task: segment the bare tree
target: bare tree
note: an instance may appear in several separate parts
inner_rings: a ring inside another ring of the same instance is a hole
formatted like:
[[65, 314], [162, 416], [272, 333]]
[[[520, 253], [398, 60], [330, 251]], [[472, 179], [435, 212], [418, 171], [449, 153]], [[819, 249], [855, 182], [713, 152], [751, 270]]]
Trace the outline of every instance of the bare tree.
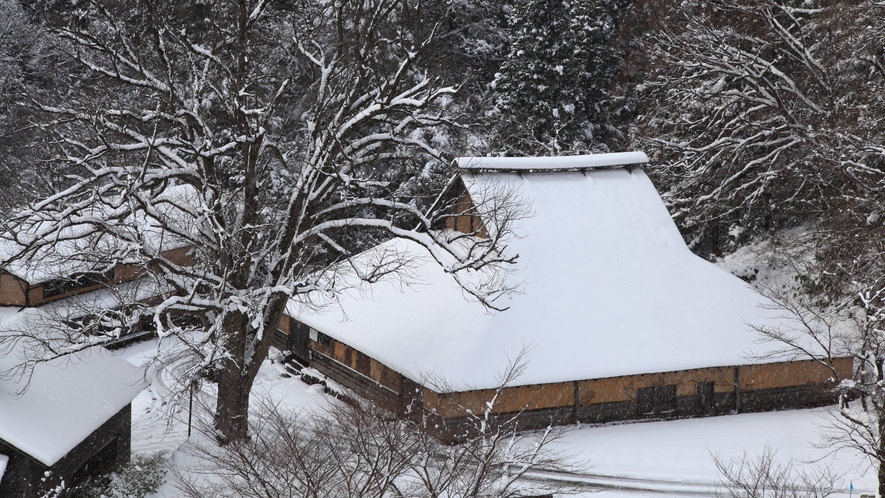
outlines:
[[[880, 493], [885, 493], [884, 398], [878, 383], [883, 379], [882, 315], [885, 278], [882, 212], [885, 177], [885, 139], [882, 124], [885, 114], [885, 62], [881, 49], [885, 35], [885, 8], [877, 1], [795, 3], [779, 0], [719, 1], [685, 2], [666, 8], [662, 29], [649, 34], [653, 77], [641, 89], [650, 105], [641, 123], [649, 138], [645, 140], [662, 168], [654, 173], [666, 191], [664, 196], [696, 253], [718, 255], [757, 234], [769, 234], [785, 227], [805, 226], [807, 253], [793, 262], [798, 285], [768, 290], [784, 327], [758, 329], [763, 338], [783, 345], [772, 357], [785, 359], [812, 358], [830, 369], [841, 396], [836, 440], [867, 455], [880, 470]], [[836, 368], [835, 359], [853, 357], [856, 369], [846, 377]]]
[[[885, 291], [880, 287], [870, 289], [862, 278], [854, 279], [855, 296], [841, 299], [831, 299], [826, 307], [822, 306], [821, 300], [795, 289], [769, 288], [763, 291], [772, 301], [771, 311], [782, 319], [779, 327], [755, 327], [764, 341], [777, 345], [765, 358], [772, 359], [812, 359], [829, 369], [840, 401], [830, 422], [822, 431], [824, 447], [835, 450], [846, 449], [862, 454], [877, 470], [880, 494], [885, 492], [885, 397], [885, 302]], [[850, 358], [853, 366], [849, 374], [835, 364], [839, 358]], [[815, 262], [796, 263], [797, 268], [814, 273]]]
[[647, 81], [640, 86], [647, 109], [640, 121], [641, 139], [661, 167], [653, 172], [675, 217], [697, 251], [704, 247], [717, 254], [729, 248], [729, 241], [744, 241], [751, 235], [801, 222], [843, 218], [833, 226], [844, 226], [846, 218], [852, 218], [851, 226], [862, 226], [866, 218], [879, 215], [885, 179], [883, 121], [885, 117], [885, 60], [880, 50], [885, 36], [885, 8], [877, 1], [795, 3], [778, 0], [719, 0], [711, 2], [683, 2], [667, 7], [662, 27], [648, 34], [651, 67]]
[[[506, 290], [499, 279], [472, 278], [505, 270], [513, 257], [503, 254], [512, 219], [493, 220], [490, 237], [463, 238], [435, 229], [438, 210], [430, 213], [398, 189], [428, 164], [443, 158], [427, 139], [438, 127], [450, 125], [446, 107], [456, 89], [425, 69], [439, 28], [438, 20], [423, 19], [419, 4], [397, 0], [341, 0], [284, 4], [254, 0], [208, 0], [196, 3], [170, 0], [87, 0], [54, 22], [53, 31], [80, 69], [62, 95], [51, 101], [24, 93], [19, 101], [40, 111], [57, 144], [55, 161], [68, 167], [66, 187], [16, 213], [5, 227], [5, 237], [19, 248], [5, 261], [42, 264], [70, 261], [105, 270], [121, 263], [135, 268], [154, 279], [163, 299], [153, 307], [131, 307], [132, 314], [149, 314], [161, 338], [175, 335], [188, 342], [197, 360], [188, 375], [208, 377], [219, 384], [215, 423], [221, 441], [234, 441], [246, 437], [250, 388], [282, 314], [292, 296], [316, 291], [333, 296], [341, 290], [341, 272], [351, 272], [364, 282], [402, 275], [409, 262], [402, 254], [388, 252], [354, 262], [354, 256], [388, 237], [401, 237], [419, 243], [478, 301], [493, 308], [495, 298]], [[190, 248], [185, 261], [171, 257], [168, 248]], [[64, 252], [65, 243], [87, 249]], [[406, 18], [423, 20], [412, 24], [397, 21]], [[94, 335], [77, 343], [95, 342]]]
[[[433, 436], [433, 417], [401, 418], [359, 398], [335, 405], [324, 414], [307, 417], [282, 409], [271, 400], [263, 400], [260, 407], [261, 416], [253, 421], [251, 438], [219, 447], [213, 444], [191, 444], [186, 449], [193, 464], [175, 470], [177, 488], [188, 498], [235, 495], [248, 498], [319, 497], [340, 498], [430, 497], [497, 498], [572, 492], [567, 484], [548, 480], [521, 480], [525, 475], [537, 470], [576, 470], [563, 455], [550, 447], [560, 433], [551, 429], [537, 433], [518, 433], [518, 417], [499, 422], [487, 417], [467, 417], [472, 426], [458, 443], [444, 443]], [[486, 403], [492, 411], [496, 403], [496, 395]], [[513, 364], [507, 371], [512, 374], [520, 369]]]
[[777, 458], [776, 452], [767, 446], [757, 458], [751, 458], [746, 453], [740, 458], [725, 459], [720, 456], [714, 456], [714, 461], [721, 478], [723, 490], [718, 492], [717, 496], [733, 498], [821, 498], [832, 495], [835, 491], [840, 477], [827, 467], [811, 465], [806, 469], [798, 468], [790, 461], [781, 464]]

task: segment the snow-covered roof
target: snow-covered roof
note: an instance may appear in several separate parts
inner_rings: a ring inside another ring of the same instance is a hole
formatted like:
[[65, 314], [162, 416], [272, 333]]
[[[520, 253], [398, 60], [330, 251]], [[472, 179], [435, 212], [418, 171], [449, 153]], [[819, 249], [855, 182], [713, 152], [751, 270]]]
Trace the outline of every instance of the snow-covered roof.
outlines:
[[[23, 227], [20, 233], [0, 233], [0, 269], [31, 284], [43, 283], [53, 279], [66, 278], [75, 274], [109, 269], [100, 267], [113, 258], [122, 264], [127, 262], [127, 253], [134, 249], [131, 240], [136, 240], [151, 250], [165, 251], [187, 246], [188, 243], [162, 229], [156, 220], [141, 213], [125, 215], [116, 230], [123, 236], [115, 237], [105, 233], [95, 233], [91, 219], [116, 219], [120, 214], [109, 206], [95, 206], [93, 215], [81, 214], [77, 221], [67, 220], [73, 224], [56, 232], [54, 223], [47, 221], [35, 221]], [[187, 212], [199, 204], [199, 195], [191, 185], [168, 186], [153, 202], [157, 215], [179, 220], [183, 223], [192, 218]], [[26, 258], [18, 257], [26, 243], [46, 238], [56, 241]], [[125, 212], [128, 207], [118, 209]]]
[[[0, 438], [49, 467], [53, 465], [104, 423], [128, 404], [145, 387], [143, 372], [101, 346], [94, 346], [77, 353], [71, 354], [35, 366], [27, 390], [20, 394], [28, 379], [0, 375]], [[5, 356], [0, 356], [0, 372], [8, 371], [20, 363], [23, 350], [21, 345]], [[0, 327], [15, 327], [8, 322], [20, 318], [12, 309], [0, 309]]]
[[467, 157], [455, 159], [457, 165], [461, 170], [512, 171], [577, 170], [592, 169], [644, 164], [648, 162], [648, 156], [643, 152], [639, 151], [554, 157]]
[[3, 476], [5, 473], [6, 468], [8, 460], [8, 456], [0, 454], [0, 482], [2, 482]]
[[[291, 307], [298, 320], [361, 351], [420, 383], [429, 376], [444, 377], [456, 390], [497, 386], [498, 371], [523, 348], [528, 346], [530, 363], [518, 384], [533, 384], [752, 363], [746, 353], [762, 351], [749, 324], [771, 324], [771, 311], [759, 307], [767, 301], [739, 279], [690, 252], [648, 176], [640, 170], [610, 169], [586, 172], [463, 174], [464, 183], [474, 199], [489, 190], [488, 184], [493, 182], [517, 189], [535, 214], [516, 231], [521, 237], [510, 241], [508, 252], [519, 255], [517, 272], [507, 278], [522, 283], [522, 293], [501, 298], [496, 304], [509, 310], [490, 314], [481, 305], [467, 300], [455, 282], [414, 243], [399, 239], [387, 242], [379, 251], [393, 245], [422, 259], [414, 271], [415, 286], [383, 281], [348, 293], [324, 312], [298, 312], [298, 306]], [[555, 159], [542, 159], [541, 163], [555, 166]], [[576, 158], [563, 158], [568, 165]]]

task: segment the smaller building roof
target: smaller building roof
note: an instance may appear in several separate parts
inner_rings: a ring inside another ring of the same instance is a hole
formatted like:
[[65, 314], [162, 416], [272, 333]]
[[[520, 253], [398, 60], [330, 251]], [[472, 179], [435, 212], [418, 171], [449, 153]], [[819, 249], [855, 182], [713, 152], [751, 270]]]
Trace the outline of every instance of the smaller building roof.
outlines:
[[[66, 225], [59, 229], [56, 222], [36, 219], [19, 227], [20, 232], [0, 232], [0, 272], [6, 272], [32, 285], [56, 279], [68, 278], [76, 274], [107, 270], [115, 263], [127, 263], [133, 252], [142, 246], [157, 251], [166, 251], [187, 246], [191, 244], [163, 229], [156, 219], [148, 217], [142, 212], [133, 215], [128, 211], [128, 207], [115, 210], [107, 206], [96, 206], [92, 214], [83, 213], [65, 220]], [[199, 205], [200, 197], [191, 185], [178, 185], [169, 187], [154, 200], [154, 216], [178, 220], [184, 225], [196, 217], [189, 211]], [[116, 220], [115, 235], [96, 231], [94, 226], [96, 220]], [[25, 257], [20, 256], [26, 245], [41, 240], [53, 241]], [[180, 227], [183, 233], [187, 233], [191, 227]]]
[[[145, 387], [143, 372], [101, 346], [93, 346], [79, 352], [60, 356], [48, 362], [36, 365], [30, 378], [3, 374], [21, 364], [28, 344], [20, 342], [7, 354], [0, 359], [0, 439], [48, 466], [52, 466], [135, 398]], [[21, 319], [20, 315], [34, 310], [19, 312], [6, 308], [0, 310], [0, 328], [7, 330], [16, 326], [15, 321]]]

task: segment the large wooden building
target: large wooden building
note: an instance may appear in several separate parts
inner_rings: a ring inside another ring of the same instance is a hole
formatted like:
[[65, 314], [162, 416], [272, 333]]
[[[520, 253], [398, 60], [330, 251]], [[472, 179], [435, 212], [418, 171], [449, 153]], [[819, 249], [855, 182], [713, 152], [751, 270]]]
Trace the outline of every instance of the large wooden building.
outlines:
[[[742, 281], [690, 252], [650, 180], [639, 166], [648, 160], [642, 152], [557, 158], [469, 158], [457, 160], [462, 173], [442, 197], [455, 209], [442, 229], [486, 236], [496, 228], [484, 216], [487, 193], [507, 191], [531, 205], [532, 215], [522, 221], [506, 250], [518, 256], [516, 272], [508, 277], [521, 291], [500, 298], [495, 304], [508, 310], [494, 313], [467, 299], [451, 277], [413, 242], [395, 238], [374, 250], [408, 253], [416, 261], [409, 279], [358, 285], [329, 302], [322, 312], [292, 302], [289, 317], [281, 322], [279, 343], [337, 382], [392, 408], [438, 417], [442, 426], [457, 425], [467, 413], [480, 413], [494, 394], [502, 367], [524, 350], [529, 361], [522, 375], [498, 396], [493, 412], [508, 416], [521, 412], [521, 425], [527, 428], [578, 422], [593, 423], [630, 419], [694, 416], [821, 405], [832, 402], [832, 372], [814, 361], [779, 362], [765, 355], [773, 345], [760, 344], [750, 325], [782, 326], [770, 302]], [[835, 366], [843, 377], [851, 376], [851, 359], [837, 359]]]

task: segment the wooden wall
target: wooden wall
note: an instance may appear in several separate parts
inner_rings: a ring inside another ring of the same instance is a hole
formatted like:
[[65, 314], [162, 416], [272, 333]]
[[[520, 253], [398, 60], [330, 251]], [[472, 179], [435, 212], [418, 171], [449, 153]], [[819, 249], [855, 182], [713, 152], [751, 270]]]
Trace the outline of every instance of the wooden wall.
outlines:
[[[800, 361], [702, 368], [677, 371], [509, 387], [500, 392], [493, 412], [499, 416], [511, 416], [519, 411], [525, 428], [543, 427], [548, 424], [595, 423], [632, 419], [701, 416], [744, 411], [754, 411], [824, 405], [835, 401], [831, 371], [816, 361]], [[403, 406], [419, 401], [424, 410], [456, 425], [467, 412], [482, 413], [496, 393], [493, 389], [440, 393], [418, 384], [367, 355], [341, 342], [311, 329], [311, 364], [331, 378], [367, 398], [385, 398], [384, 404]], [[852, 358], [840, 358], [834, 362], [841, 378], [850, 378], [852, 374]], [[646, 409], [640, 399], [643, 392], [650, 404]], [[391, 394], [407, 398], [391, 403]], [[658, 395], [665, 398], [658, 406]]]
[[444, 225], [446, 229], [452, 230], [464, 233], [475, 233], [477, 236], [487, 238], [488, 236], [487, 232], [482, 225], [482, 220], [477, 214], [474, 204], [469, 194], [466, 189], [462, 187], [458, 197], [446, 214]]
[[28, 283], [8, 273], [0, 273], [0, 305], [5, 306], [26, 306], [28, 302], [26, 294]]
[[[578, 407], [610, 403], [636, 402], [639, 389], [651, 387], [675, 386], [675, 401], [678, 405], [678, 398], [697, 398], [699, 394], [699, 384], [712, 382], [713, 396], [732, 393], [745, 394], [794, 387], [810, 387], [817, 388], [831, 383], [831, 371], [814, 360], [721, 367], [714, 367], [659, 373], [634, 375], [505, 388], [495, 409], [495, 413], [500, 413], [574, 406]], [[428, 390], [424, 396], [424, 406], [446, 417], [457, 417], [467, 408], [475, 413], [484, 409], [485, 402], [494, 396], [494, 390], [479, 390], [445, 394], [438, 394]], [[836, 366], [842, 378], [850, 378], [852, 374], [852, 360], [848, 358], [836, 359]]]
[[309, 344], [310, 350], [317, 352], [347, 367], [357, 373], [373, 381], [379, 386], [383, 387], [395, 392], [401, 392], [404, 385], [410, 383], [409, 379], [367, 355], [339, 341], [330, 338], [317, 340], [311, 338]]

